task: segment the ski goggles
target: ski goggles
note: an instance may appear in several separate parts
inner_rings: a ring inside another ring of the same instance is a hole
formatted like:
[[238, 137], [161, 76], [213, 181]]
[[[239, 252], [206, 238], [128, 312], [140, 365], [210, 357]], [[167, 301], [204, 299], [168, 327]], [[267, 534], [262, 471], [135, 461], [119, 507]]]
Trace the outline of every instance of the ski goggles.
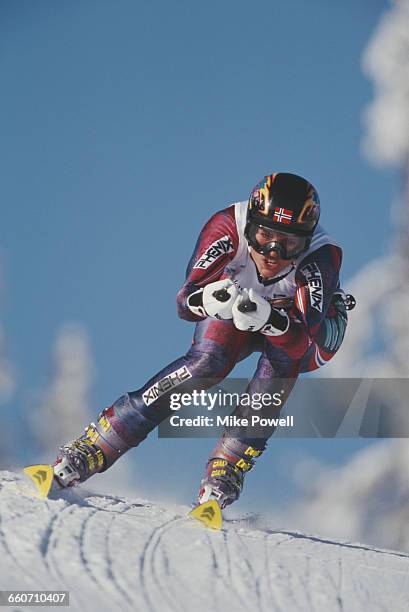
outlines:
[[259, 253], [265, 255], [275, 250], [282, 259], [293, 259], [297, 257], [308, 248], [310, 241], [310, 236], [301, 236], [280, 231], [267, 227], [253, 223], [249, 223], [246, 229], [246, 236], [251, 246]]

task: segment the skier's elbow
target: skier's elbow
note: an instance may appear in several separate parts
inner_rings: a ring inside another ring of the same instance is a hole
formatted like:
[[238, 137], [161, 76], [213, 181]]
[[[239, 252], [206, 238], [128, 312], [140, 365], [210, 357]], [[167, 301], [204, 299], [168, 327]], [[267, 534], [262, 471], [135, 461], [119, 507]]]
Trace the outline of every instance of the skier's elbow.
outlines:
[[195, 316], [189, 308], [187, 303], [187, 299], [185, 293], [182, 288], [178, 293], [176, 298], [177, 314], [180, 319], [192, 322], [196, 322], [200, 319]]
[[180, 319], [193, 322], [198, 320], [189, 309], [178, 304], [177, 305], [177, 310], [178, 316]]
[[287, 355], [294, 359], [300, 359], [306, 352], [310, 343], [308, 331], [303, 326], [291, 324], [287, 332], [282, 335], [274, 337], [269, 337], [268, 340], [275, 346], [285, 351]]

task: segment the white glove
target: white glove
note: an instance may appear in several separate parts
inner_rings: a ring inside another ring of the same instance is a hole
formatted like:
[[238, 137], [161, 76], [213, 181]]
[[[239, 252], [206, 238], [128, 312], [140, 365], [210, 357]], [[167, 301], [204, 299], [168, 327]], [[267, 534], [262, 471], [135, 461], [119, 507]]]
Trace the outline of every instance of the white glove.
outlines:
[[245, 289], [241, 295], [236, 299], [232, 309], [233, 321], [236, 328], [242, 331], [249, 331], [254, 332], [259, 331], [265, 335], [276, 336], [284, 334], [287, 330], [289, 326], [289, 322], [288, 315], [283, 311], [272, 308], [268, 301], [264, 298], [258, 295], [253, 289], [247, 290]]
[[238, 293], [237, 289], [233, 282], [229, 279], [225, 279], [206, 285], [203, 290], [203, 306], [207, 314], [218, 319], [232, 319], [232, 307], [236, 300]]
[[190, 310], [196, 315], [203, 317], [209, 316], [219, 319], [232, 319], [232, 307], [238, 295], [238, 291], [233, 283], [230, 279], [224, 279], [207, 285], [203, 288], [191, 294], [188, 298], [187, 303]]

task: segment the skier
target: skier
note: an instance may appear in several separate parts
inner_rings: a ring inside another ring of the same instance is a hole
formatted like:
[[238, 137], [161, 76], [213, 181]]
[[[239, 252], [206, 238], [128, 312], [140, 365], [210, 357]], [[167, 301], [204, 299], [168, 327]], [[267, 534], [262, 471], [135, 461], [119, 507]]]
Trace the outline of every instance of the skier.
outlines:
[[[163, 369], [140, 389], [124, 395], [99, 414], [97, 422], [89, 425], [80, 437], [62, 447], [54, 467], [54, 475], [61, 486], [69, 486], [106, 470], [129, 449], [140, 444], [151, 431], [171, 413], [169, 398], [174, 389], [181, 393], [192, 390], [198, 378], [202, 387], [215, 384], [225, 378], [238, 361], [256, 351], [261, 353], [256, 370], [247, 390], [250, 394], [262, 386], [263, 391], [285, 387], [287, 397], [300, 373], [311, 371], [323, 365], [333, 357], [342, 343], [347, 323], [345, 295], [338, 285], [342, 254], [340, 248], [318, 223], [320, 211], [319, 196], [311, 183], [299, 176], [287, 173], [276, 173], [263, 178], [252, 191], [248, 201], [234, 204], [214, 214], [202, 230], [187, 269], [186, 279], [177, 296], [178, 313], [181, 318], [196, 323], [193, 343], [187, 353]], [[198, 495], [198, 504], [215, 498], [221, 508], [235, 501], [241, 493], [244, 477], [264, 450], [273, 428], [263, 437], [250, 437], [237, 429], [225, 432], [210, 455]], [[244, 414], [244, 409], [239, 405], [233, 414]]]

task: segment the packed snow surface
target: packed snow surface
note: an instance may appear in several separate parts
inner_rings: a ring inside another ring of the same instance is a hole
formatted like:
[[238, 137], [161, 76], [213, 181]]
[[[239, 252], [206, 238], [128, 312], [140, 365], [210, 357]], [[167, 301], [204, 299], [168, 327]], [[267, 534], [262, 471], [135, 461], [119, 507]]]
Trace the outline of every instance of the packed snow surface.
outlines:
[[[192, 611], [226, 610], [305, 611], [408, 611], [409, 602], [409, 556], [403, 553], [376, 549], [356, 543], [331, 541], [298, 532], [290, 532], [268, 524], [267, 519], [256, 515], [233, 518], [233, 510], [219, 532], [208, 530], [187, 516], [189, 507], [159, 505], [143, 500], [87, 493], [82, 487], [65, 493], [63, 498], [43, 500], [35, 497], [31, 485], [23, 474], [1, 471], [0, 479], [0, 590], [69, 590], [71, 611]], [[23, 610], [16, 605], [13, 610]]]

